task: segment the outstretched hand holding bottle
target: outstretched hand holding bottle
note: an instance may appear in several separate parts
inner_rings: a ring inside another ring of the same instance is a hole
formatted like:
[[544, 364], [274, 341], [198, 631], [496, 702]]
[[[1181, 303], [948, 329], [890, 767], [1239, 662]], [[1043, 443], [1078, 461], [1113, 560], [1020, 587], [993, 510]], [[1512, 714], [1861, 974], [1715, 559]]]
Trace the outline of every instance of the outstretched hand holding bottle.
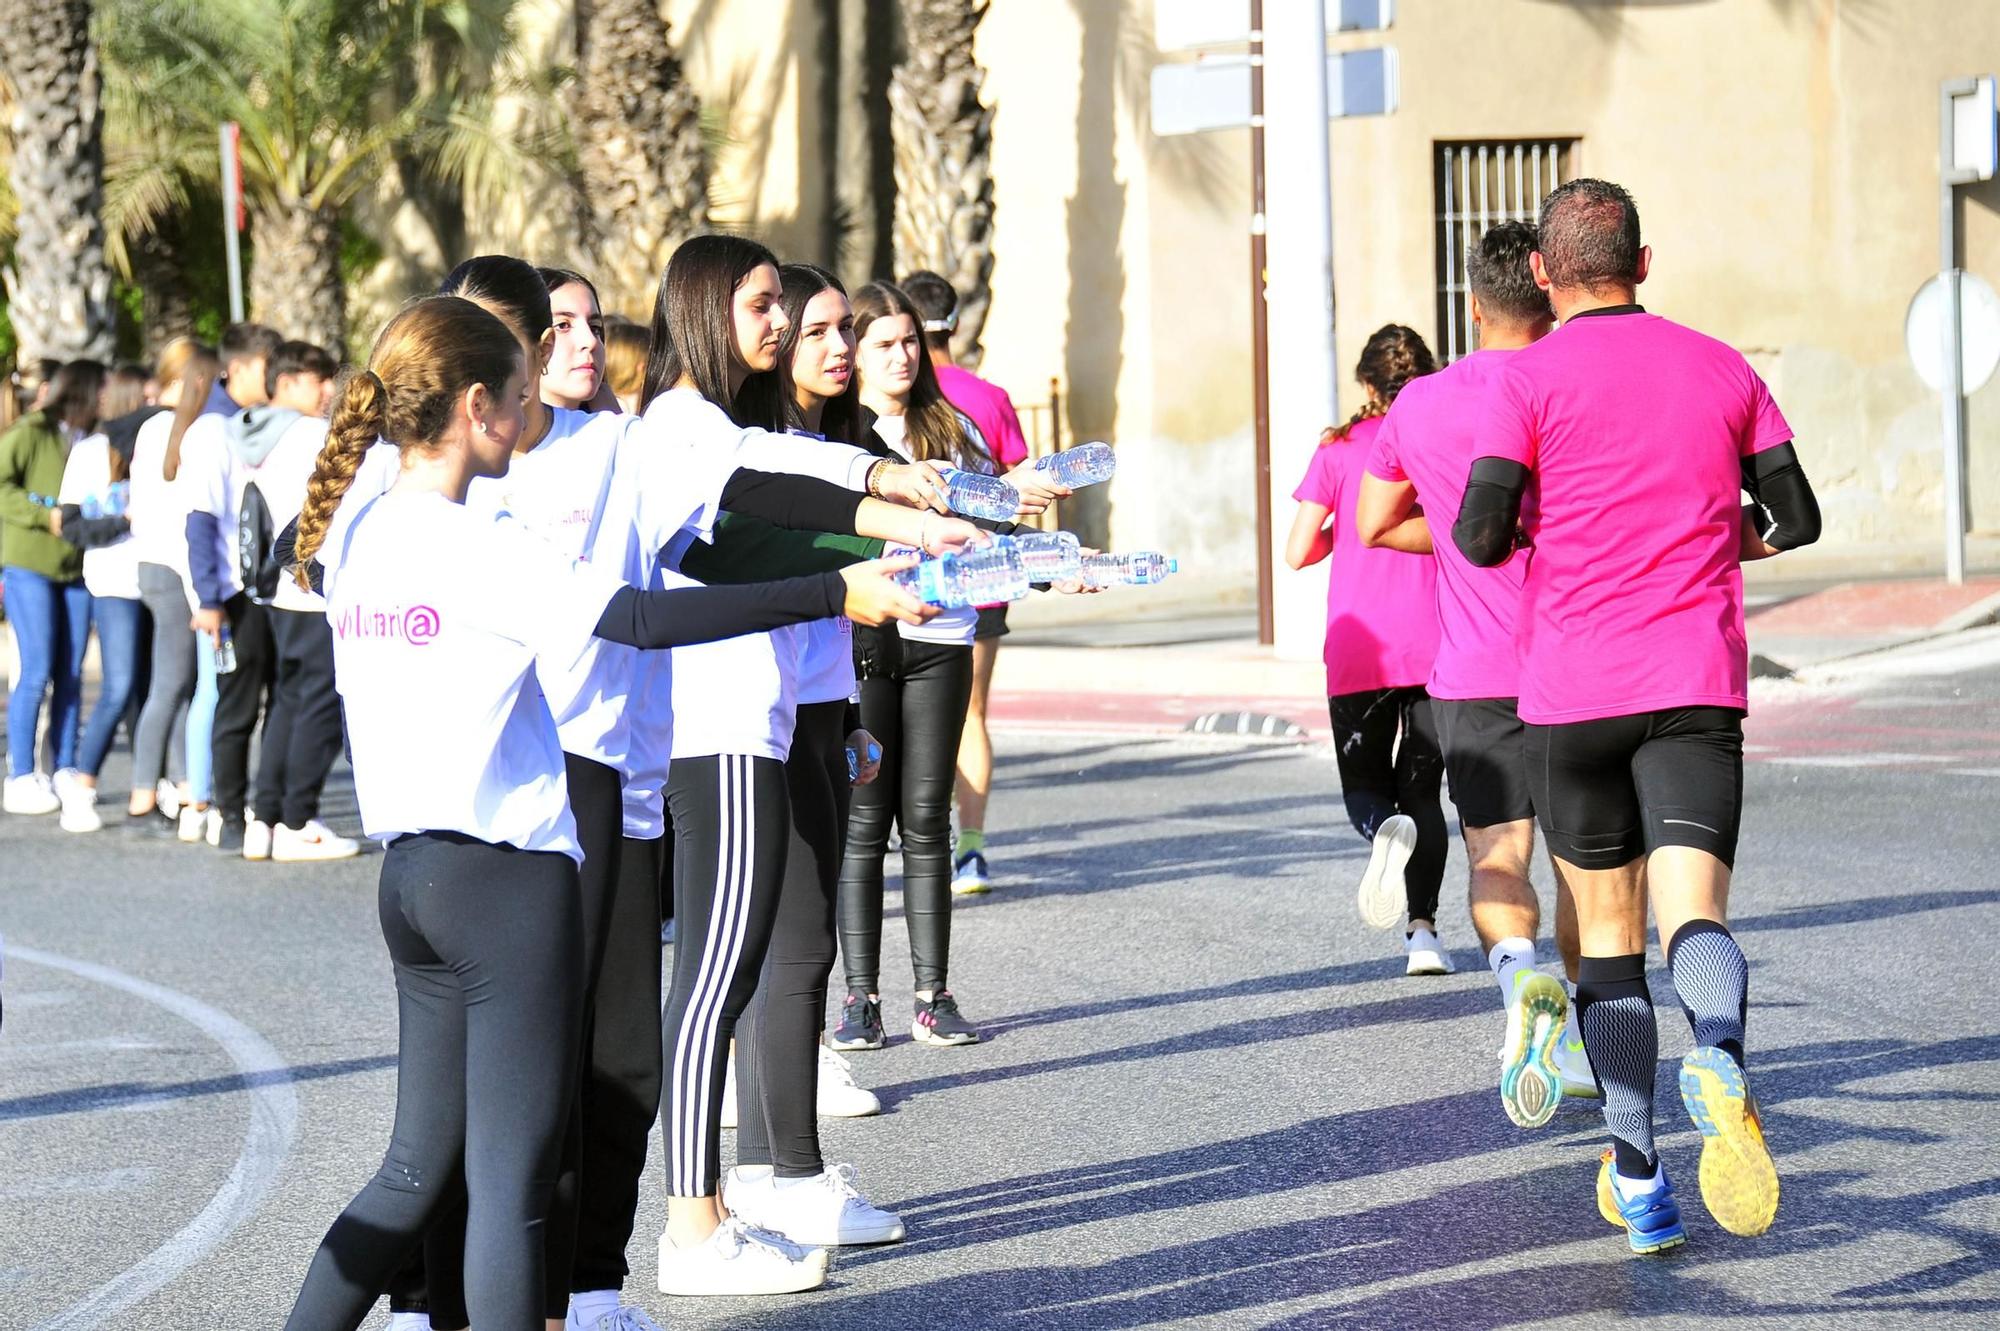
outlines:
[[913, 554], [848, 565], [840, 574], [847, 585], [843, 613], [854, 622], [868, 626], [878, 626], [892, 619], [908, 624], [921, 624], [939, 612], [893, 580], [894, 575], [917, 566], [918, 560]]

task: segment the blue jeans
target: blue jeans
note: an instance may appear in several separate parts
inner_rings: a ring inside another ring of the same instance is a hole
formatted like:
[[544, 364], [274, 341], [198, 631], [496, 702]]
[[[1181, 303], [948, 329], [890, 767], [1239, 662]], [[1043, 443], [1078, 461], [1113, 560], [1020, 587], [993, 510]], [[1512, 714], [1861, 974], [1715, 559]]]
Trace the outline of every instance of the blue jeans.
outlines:
[[57, 769], [75, 766], [77, 754], [81, 671], [90, 630], [92, 598], [81, 580], [61, 584], [22, 568], [8, 567], [0, 571], [6, 609], [20, 655], [21, 668], [8, 701], [8, 777], [20, 777], [35, 771], [35, 739], [44, 693], [53, 685], [50, 728]]
[[211, 634], [197, 633], [195, 637], [195, 653], [197, 673], [196, 689], [188, 707], [185, 726], [186, 766], [190, 798], [197, 804], [207, 804], [213, 797], [213, 728], [219, 693], [215, 659], [216, 638]]
[[92, 607], [100, 648], [101, 687], [82, 737], [78, 766], [85, 775], [97, 777], [131, 700], [136, 681], [143, 610], [137, 598], [96, 597]]

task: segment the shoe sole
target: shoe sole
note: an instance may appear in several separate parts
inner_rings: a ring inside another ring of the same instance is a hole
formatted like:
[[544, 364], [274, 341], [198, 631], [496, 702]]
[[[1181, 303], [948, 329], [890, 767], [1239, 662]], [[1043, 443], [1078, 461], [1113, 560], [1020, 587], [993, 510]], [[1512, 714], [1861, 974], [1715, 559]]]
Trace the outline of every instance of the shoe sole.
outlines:
[[1568, 999], [1561, 985], [1549, 977], [1534, 973], [1518, 985], [1508, 1012], [1508, 1026], [1500, 1082], [1500, 1098], [1508, 1118], [1519, 1127], [1530, 1129], [1545, 1126], [1554, 1116], [1564, 1095], [1563, 1081], [1555, 1063], [1555, 1047], [1565, 1027]]
[[801, 1293], [818, 1288], [825, 1283], [827, 1269], [823, 1256], [819, 1262], [810, 1261], [798, 1263], [799, 1271], [796, 1278], [765, 1283], [754, 1289], [745, 1289], [726, 1282], [712, 1280], [676, 1281], [671, 1287], [664, 1271], [655, 1284], [662, 1295], [682, 1297], [757, 1297]]
[[355, 850], [333, 853], [291, 854], [273, 851], [266, 857], [274, 862], [287, 863], [305, 863], [332, 862], [359, 857], [359, 848]]
[[[1436, 962], [1420, 962], [1412, 956], [1406, 964], [1406, 976], [1414, 977], [1429, 976], [1441, 976], [1453, 974], [1454, 970], [1447, 960], [1440, 960]], [[1440, 951], [1438, 955], [1441, 959], [1444, 954]]]
[[1601, 1163], [1596, 1188], [1598, 1209], [1602, 1218], [1626, 1233], [1629, 1248], [1636, 1254], [1645, 1255], [1660, 1252], [1686, 1244], [1685, 1226], [1678, 1226], [1662, 1235], [1642, 1236], [1631, 1230], [1618, 1210], [1610, 1179], [1610, 1166]]
[[951, 893], [956, 896], [970, 896], [988, 894], [992, 889], [991, 884], [987, 882], [961, 883], [955, 880], [951, 886]]
[[917, 1022], [912, 1022], [911, 1037], [915, 1042], [938, 1047], [956, 1047], [979, 1043], [982, 1038], [977, 1032], [959, 1036], [943, 1036]]
[[1417, 831], [1414, 821], [1405, 815], [1394, 815], [1383, 823], [1375, 835], [1369, 863], [1357, 891], [1357, 907], [1364, 922], [1372, 928], [1387, 929], [1395, 925], [1401, 917], [1406, 898], [1404, 871], [1416, 847]]
[[1730, 1233], [1751, 1238], [1769, 1231], [1778, 1211], [1780, 1190], [1776, 1169], [1758, 1124], [1753, 1119], [1746, 1082], [1741, 1070], [1727, 1053], [1713, 1046], [1694, 1049], [1684, 1060], [1679, 1080], [1683, 1102], [1691, 1120], [1704, 1137], [1698, 1178], [1703, 1202], [1715, 1221]]
[[816, 1104], [816, 1114], [821, 1117], [852, 1119], [879, 1116], [883, 1111], [878, 1099], [872, 1107], [852, 1109], [833, 1108], [823, 1104]]
[[882, 1049], [886, 1042], [886, 1036], [844, 1041], [836, 1037], [829, 1038], [829, 1047], [842, 1052], [861, 1051], [873, 1051]]

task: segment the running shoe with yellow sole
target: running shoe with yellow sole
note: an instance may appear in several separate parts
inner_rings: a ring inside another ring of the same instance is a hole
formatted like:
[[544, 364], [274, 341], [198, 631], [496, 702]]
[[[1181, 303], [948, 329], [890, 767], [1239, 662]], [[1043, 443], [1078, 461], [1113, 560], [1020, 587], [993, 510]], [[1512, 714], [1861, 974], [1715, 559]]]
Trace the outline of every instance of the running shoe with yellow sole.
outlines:
[[1535, 1128], [1545, 1125], [1555, 1114], [1565, 1091], [1556, 1053], [1565, 1033], [1568, 997], [1562, 983], [1539, 971], [1523, 971], [1516, 976], [1513, 997], [1509, 1004], [1507, 1033], [1502, 1055], [1500, 1094], [1505, 1113], [1518, 1127]]
[[1684, 1244], [1687, 1238], [1671, 1185], [1662, 1167], [1658, 1186], [1628, 1198], [1621, 1196], [1613, 1184], [1614, 1152], [1607, 1148], [1602, 1154], [1596, 1184], [1597, 1205], [1603, 1219], [1626, 1232], [1631, 1250], [1641, 1254], [1654, 1253]]
[[1774, 1221], [1779, 1205], [1779, 1180], [1761, 1128], [1761, 1121], [1740, 1067], [1726, 1051], [1711, 1045], [1694, 1049], [1684, 1058], [1679, 1080], [1684, 1107], [1704, 1139], [1698, 1177], [1703, 1201], [1712, 1216], [1724, 1229], [1741, 1237], [1765, 1234]]

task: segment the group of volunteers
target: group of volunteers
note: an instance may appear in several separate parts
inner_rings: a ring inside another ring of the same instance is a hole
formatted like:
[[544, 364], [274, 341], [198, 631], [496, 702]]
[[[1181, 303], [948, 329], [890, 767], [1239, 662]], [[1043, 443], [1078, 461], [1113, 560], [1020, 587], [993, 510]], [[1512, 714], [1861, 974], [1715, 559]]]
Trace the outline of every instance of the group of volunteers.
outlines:
[[[281, 429], [239, 406], [223, 413], [221, 480], [191, 481], [211, 461], [192, 410], [163, 414], [164, 459], [141, 439], [130, 467], [132, 540], [150, 540], [141, 501], [185, 485], [184, 622], [250, 669], [261, 625], [285, 669], [285, 602], [309, 604], [320, 617], [364, 835], [383, 844], [378, 910], [399, 997], [395, 1127], [380, 1166], [329, 1230], [307, 1270], [288, 1328], [355, 1328], [386, 1293], [394, 1328], [643, 1331], [655, 1324], [623, 1294], [651, 1127], [662, 1125], [667, 1222], [658, 1244], [658, 1289], [672, 1295], [784, 1294], [824, 1283], [830, 1247], [900, 1241], [904, 1223], [862, 1196], [853, 1166], [825, 1158], [817, 1118], [880, 1112], [836, 1050], [880, 1049], [889, 1037], [880, 973], [885, 858], [897, 830], [913, 973], [906, 1028], [916, 1043], [958, 1047], [981, 1039], [949, 988], [952, 895], [989, 886], [980, 824], [992, 767], [981, 706], [1003, 617], [926, 605], [893, 577], [918, 559], [970, 548], [1015, 525], [949, 515], [949, 471], [1004, 473], [1030, 516], [1068, 492], [1032, 467], [1006, 394], [948, 361], [958, 296], [933, 273], [846, 290], [832, 274], [737, 237], [705, 234], [681, 245], [665, 268], [648, 328], [608, 321], [587, 275], [496, 254], [468, 259], [386, 323], [365, 365], [317, 374], [330, 408], [294, 486], [269, 471], [305, 413]], [[218, 705], [216, 792], [225, 846], [237, 837], [218, 746], [236, 714]], [[268, 556], [231, 561], [223, 538], [269, 526]], [[847, 985], [837, 1030], [824, 1031], [836, 949]], [[262, 769], [255, 813], [293, 828], [289, 803], [266, 811]], [[283, 350], [249, 357], [278, 384]], [[225, 344], [221, 384], [234, 399], [238, 374]], [[209, 387], [181, 371], [176, 404]], [[722, 1170], [724, 1128], [737, 1128], [733, 1168]], [[675, 945], [663, 987], [663, 921]]]
[[[1368, 402], [1345, 426], [1327, 432], [1301, 485], [1287, 555], [1295, 568], [1332, 556], [1325, 655], [1338, 768], [1349, 819], [1373, 848], [1358, 891], [1363, 919], [1381, 929], [1405, 920], [1408, 974], [1449, 972], [1436, 914], [1447, 849], [1439, 789], [1447, 779], [1470, 865], [1469, 914], [1507, 1007], [1499, 1089], [1506, 1114], [1522, 1128], [1548, 1123], [1565, 1095], [1601, 1096], [1610, 1140], [1597, 1168], [1597, 1209], [1643, 1254], [1686, 1242], [1678, 1203], [1653, 1138], [1658, 1029], [1646, 978], [1647, 904], [1695, 1044], [1678, 1071], [1683, 1105], [1703, 1140], [1698, 1177], [1706, 1209], [1731, 1234], [1763, 1234], [1778, 1212], [1779, 1182], [1744, 1069], [1749, 968], [1726, 920], [1743, 803], [1743, 719], [1749, 705], [1741, 564], [1816, 541], [1821, 517], [1784, 419], [1759, 376], [1735, 349], [1645, 310], [1636, 300], [1651, 263], [1632, 197], [1616, 184], [1585, 178], [1559, 186], [1541, 204], [1538, 221], [1489, 227], [1470, 257], [1471, 310], [1480, 349], [1440, 369], [1416, 332], [1391, 324], [1370, 337], [1357, 368]], [[1536, 968], [1540, 908], [1529, 875], [1538, 820], [1556, 876], [1555, 946], [1573, 988]]]
[[[0, 439], [0, 579], [19, 662], [9, 696], [4, 811], [14, 815], [56, 815], [67, 833], [99, 831], [99, 777], [121, 727], [130, 735], [134, 767], [123, 825], [146, 836], [212, 846], [251, 860], [306, 861], [352, 857], [359, 843], [333, 834], [319, 818], [321, 792], [342, 745], [332, 639], [321, 598], [284, 581], [272, 557], [275, 530], [297, 513], [323, 440], [336, 363], [330, 352], [255, 324], [236, 324], [214, 349], [183, 336], [167, 344], [152, 369], [79, 360], [56, 367]], [[94, 627], [102, 682], [87, 722], [82, 718], [83, 670]], [[262, 720], [254, 805], [249, 800], [251, 749]]]

